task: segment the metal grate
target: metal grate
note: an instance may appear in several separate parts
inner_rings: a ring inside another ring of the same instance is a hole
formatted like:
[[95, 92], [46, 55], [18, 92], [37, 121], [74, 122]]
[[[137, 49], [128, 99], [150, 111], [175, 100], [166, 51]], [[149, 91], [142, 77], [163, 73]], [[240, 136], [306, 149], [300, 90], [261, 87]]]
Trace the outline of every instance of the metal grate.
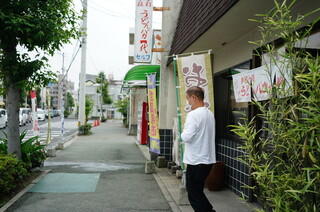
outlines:
[[239, 157], [245, 154], [245, 152], [239, 149], [240, 143], [236, 141], [229, 140], [220, 138], [216, 140], [217, 152], [217, 160], [225, 163], [226, 167], [226, 177], [225, 182], [229, 189], [241, 197], [243, 195], [247, 199], [249, 199], [251, 195], [251, 189], [244, 187], [249, 185], [249, 170], [247, 165], [239, 160]]

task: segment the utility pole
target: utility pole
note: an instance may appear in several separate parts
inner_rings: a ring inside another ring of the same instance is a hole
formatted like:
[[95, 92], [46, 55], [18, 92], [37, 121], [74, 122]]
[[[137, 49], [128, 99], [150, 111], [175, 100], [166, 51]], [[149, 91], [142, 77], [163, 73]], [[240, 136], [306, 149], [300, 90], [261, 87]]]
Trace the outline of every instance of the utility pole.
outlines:
[[[60, 103], [61, 108], [60, 109], [61, 115], [60, 113], [61, 125], [61, 136], [65, 135], [64, 134], [64, 108], [65, 102], [64, 95], [65, 79], [67, 79], [67, 76], [66, 76], [65, 75], [64, 61], [65, 57], [64, 53], [63, 53], [62, 70], [62, 79], [61, 83], [62, 85], [62, 89]], [[67, 72], [66, 74], [67, 75]]]
[[81, 52], [81, 70], [79, 82], [79, 103], [78, 122], [78, 126], [84, 125], [85, 123], [85, 91], [86, 71], [86, 56], [87, 36], [87, 14], [88, 10], [87, 9], [87, 4], [88, 6], [87, 0], [83, 0], [83, 24], [82, 28], [83, 32], [82, 31]]

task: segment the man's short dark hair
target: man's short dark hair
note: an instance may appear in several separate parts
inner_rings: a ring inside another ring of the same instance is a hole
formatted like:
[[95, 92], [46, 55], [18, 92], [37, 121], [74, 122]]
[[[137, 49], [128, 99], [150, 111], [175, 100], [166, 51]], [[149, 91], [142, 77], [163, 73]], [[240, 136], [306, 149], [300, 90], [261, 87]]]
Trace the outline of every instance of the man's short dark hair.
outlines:
[[204, 91], [201, 87], [195, 86], [189, 88], [187, 88], [189, 89], [185, 92], [191, 96], [194, 95], [200, 99], [200, 100], [204, 100]]

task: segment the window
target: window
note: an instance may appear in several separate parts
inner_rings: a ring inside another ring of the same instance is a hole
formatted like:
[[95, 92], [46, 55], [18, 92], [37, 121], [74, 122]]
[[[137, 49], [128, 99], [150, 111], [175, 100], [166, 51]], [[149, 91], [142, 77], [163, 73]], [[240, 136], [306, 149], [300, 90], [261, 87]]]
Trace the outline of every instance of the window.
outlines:
[[234, 69], [244, 69], [249, 70], [251, 65], [251, 61], [248, 61], [241, 64], [221, 72], [214, 77], [214, 97], [216, 125], [216, 133], [217, 137], [224, 138], [231, 138], [229, 139], [235, 138], [235, 134], [230, 131], [229, 125], [235, 125], [239, 123], [243, 122], [241, 112], [249, 116], [249, 103], [237, 103], [235, 100], [232, 79], [232, 74], [239, 73]]

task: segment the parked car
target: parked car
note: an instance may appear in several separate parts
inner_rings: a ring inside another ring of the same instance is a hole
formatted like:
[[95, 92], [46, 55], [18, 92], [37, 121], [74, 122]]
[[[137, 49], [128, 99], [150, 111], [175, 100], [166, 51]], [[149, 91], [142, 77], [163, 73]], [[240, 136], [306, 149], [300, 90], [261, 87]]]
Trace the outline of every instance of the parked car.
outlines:
[[[50, 118], [53, 118], [54, 116], [54, 114], [53, 109], [50, 109]], [[44, 110], [46, 118], [48, 118], [48, 110]]]
[[6, 110], [1, 108], [0, 111], [0, 128], [5, 128], [7, 125], [7, 115]]
[[22, 108], [20, 108], [19, 111], [19, 125], [22, 126], [22, 125], [26, 125], [27, 121], [27, 116], [28, 116], [26, 111]]
[[25, 114], [26, 114], [26, 123], [31, 123], [32, 121], [32, 116], [31, 109], [29, 108], [20, 108], [22, 109], [22, 113]]
[[45, 111], [41, 109], [37, 109], [37, 116], [39, 121], [45, 121], [46, 117]]

